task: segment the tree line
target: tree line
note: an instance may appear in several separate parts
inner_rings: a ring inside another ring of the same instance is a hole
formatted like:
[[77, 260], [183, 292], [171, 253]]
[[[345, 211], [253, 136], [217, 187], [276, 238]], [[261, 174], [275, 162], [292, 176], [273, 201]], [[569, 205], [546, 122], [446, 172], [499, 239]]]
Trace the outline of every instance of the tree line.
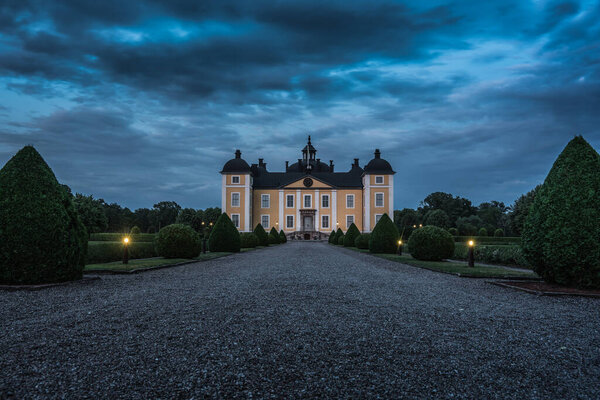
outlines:
[[397, 225], [400, 232], [404, 232], [404, 237], [408, 237], [414, 228], [420, 225], [433, 225], [447, 229], [455, 228], [460, 235], [470, 236], [482, 233], [493, 235], [498, 228], [507, 236], [520, 236], [523, 230], [523, 226], [530, 207], [540, 186], [517, 198], [513, 204], [508, 206], [502, 202], [496, 201], [484, 202], [477, 206], [473, 205], [471, 201], [465, 198], [442, 192], [435, 192], [430, 194], [422, 201], [417, 209], [406, 208], [394, 211], [394, 221]]

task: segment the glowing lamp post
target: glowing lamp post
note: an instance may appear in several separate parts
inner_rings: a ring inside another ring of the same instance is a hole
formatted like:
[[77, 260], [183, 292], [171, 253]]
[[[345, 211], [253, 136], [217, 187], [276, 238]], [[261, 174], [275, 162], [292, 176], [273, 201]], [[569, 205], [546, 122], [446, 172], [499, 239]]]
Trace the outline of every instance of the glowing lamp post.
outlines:
[[474, 244], [475, 244], [473, 240], [469, 240], [468, 243], [468, 267], [473, 268], [474, 268]]
[[403, 243], [401, 239], [399, 240], [398, 241], [398, 248], [397, 253], [398, 255], [402, 255], [403, 247]]
[[128, 251], [128, 247], [130, 239], [127, 237], [126, 236], [123, 240], [124, 247], [123, 256], [123, 264], [128, 264], [129, 258]]

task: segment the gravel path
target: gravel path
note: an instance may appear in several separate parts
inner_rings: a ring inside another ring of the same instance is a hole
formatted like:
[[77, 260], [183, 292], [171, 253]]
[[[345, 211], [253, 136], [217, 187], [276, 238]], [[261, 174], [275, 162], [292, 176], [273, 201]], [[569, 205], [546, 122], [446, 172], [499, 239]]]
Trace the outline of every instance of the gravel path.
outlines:
[[594, 299], [539, 297], [490, 285], [481, 280], [460, 278], [407, 266], [321, 243], [297, 242], [205, 262], [128, 276], [103, 276], [101, 280], [32, 292], [0, 292], [0, 397], [183, 398], [347, 397], [468, 398], [472, 399], [507, 398], [600, 398], [600, 302]]

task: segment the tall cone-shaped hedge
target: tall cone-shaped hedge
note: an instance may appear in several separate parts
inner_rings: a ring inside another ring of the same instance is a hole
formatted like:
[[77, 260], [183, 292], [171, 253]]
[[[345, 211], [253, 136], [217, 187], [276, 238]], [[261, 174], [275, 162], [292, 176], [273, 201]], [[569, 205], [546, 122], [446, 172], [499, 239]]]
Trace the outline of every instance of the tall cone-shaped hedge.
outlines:
[[369, 240], [369, 250], [373, 253], [384, 253], [393, 254], [397, 252], [397, 242], [400, 236], [396, 226], [387, 214], [383, 214], [371, 233]]
[[259, 242], [259, 246], [268, 246], [269, 244], [268, 239], [268, 235], [260, 223], [255, 227], [254, 232], [257, 237]]
[[287, 242], [287, 238], [283, 230], [282, 229], [279, 233], [280, 243], [285, 243]]
[[328, 240], [328, 243], [334, 243], [334, 242], [336, 235], [336, 231], [334, 230], [332, 230], [332, 234], [331, 232], [330, 236]]
[[280, 242], [279, 235], [277, 231], [274, 227], [272, 227], [269, 233], [269, 239], [268, 237], [269, 243], [270, 244], [279, 244]]
[[355, 240], [360, 234], [360, 232], [354, 223], [351, 224], [351, 225], [344, 236], [344, 240], [343, 243], [344, 247], [354, 247], [355, 245]]
[[77, 214], [70, 195], [58, 182], [52, 171], [37, 151], [31, 146], [25, 146], [0, 170], [0, 284], [33, 284], [59, 282], [81, 278], [85, 261], [87, 246], [87, 233]]
[[342, 232], [341, 228], [338, 228], [338, 230], [336, 232], [334, 239], [332, 243], [337, 245], [339, 242], [339, 238], [344, 235], [343, 230]]
[[222, 213], [217, 220], [211, 232], [208, 240], [209, 244], [209, 250], [212, 252], [239, 252], [241, 247], [241, 242], [240, 233], [226, 213]]
[[581, 287], [600, 287], [600, 155], [580, 136], [571, 140], [557, 159], [536, 196], [527, 218], [522, 236], [522, 245], [524, 254], [536, 272], [548, 282]]

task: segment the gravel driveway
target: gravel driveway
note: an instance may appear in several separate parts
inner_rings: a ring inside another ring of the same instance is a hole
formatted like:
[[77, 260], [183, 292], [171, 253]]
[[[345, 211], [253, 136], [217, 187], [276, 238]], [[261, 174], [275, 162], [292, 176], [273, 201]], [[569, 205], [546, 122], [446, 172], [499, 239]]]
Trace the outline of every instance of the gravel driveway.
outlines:
[[600, 398], [600, 301], [594, 299], [539, 297], [486, 284], [483, 280], [460, 278], [406, 266], [326, 244], [297, 242], [205, 262], [128, 276], [103, 276], [101, 280], [32, 292], [0, 292], [0, 397], [186, 398], [345, 397], [469, 398], [474, 399], [495, 398]]

